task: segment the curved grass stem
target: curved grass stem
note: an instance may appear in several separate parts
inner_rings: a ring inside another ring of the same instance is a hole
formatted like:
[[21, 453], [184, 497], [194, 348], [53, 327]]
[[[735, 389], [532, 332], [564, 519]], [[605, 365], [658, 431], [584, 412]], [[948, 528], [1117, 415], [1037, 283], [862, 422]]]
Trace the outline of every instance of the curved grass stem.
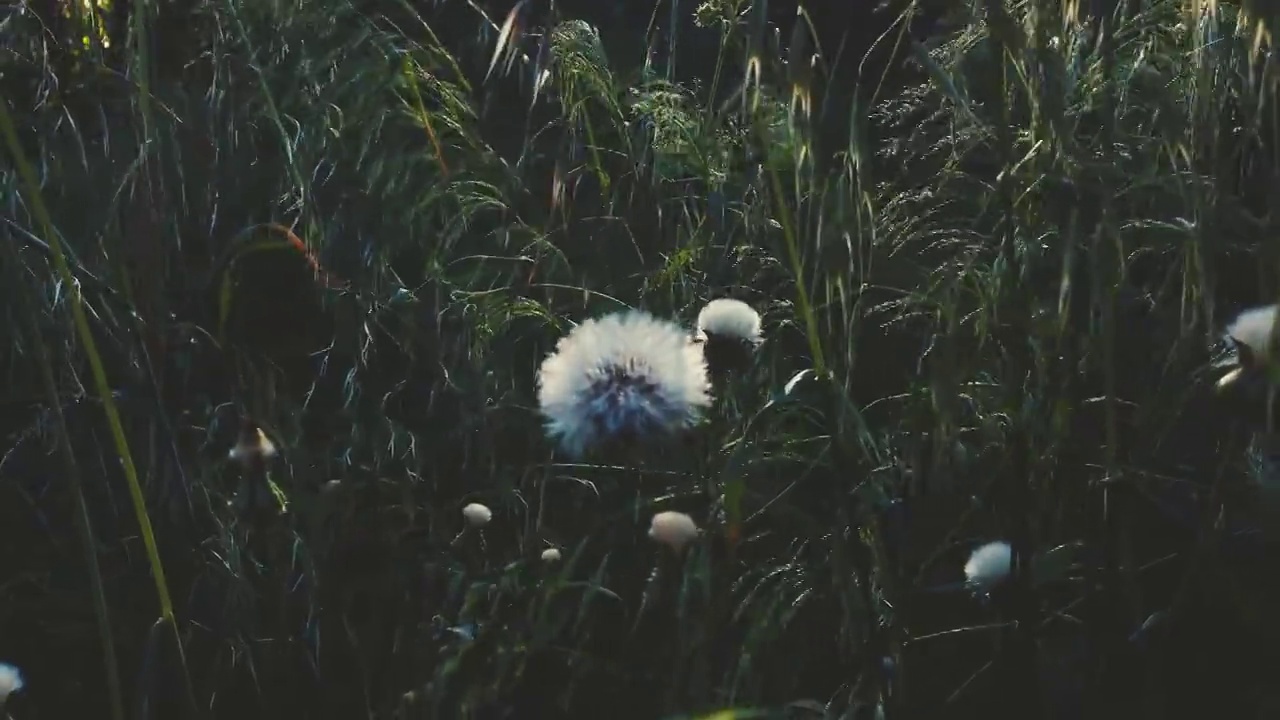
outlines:
[[96, 390], [101, 400], [115, 448], [123, 468], [155, 585], [162, 619], [172, 630], [189, 701], [194, 709], [194, 695], [176, 622], [172, 602], [137, 471], [119, 413], [114, 400], [103, 363], [90, 328], [80, 287], [73, 276], [63, 248], [41, 194], [36, 176], [21, 147], [6, 98], [0, 98], [0, 133], [18, 171], [30, 208], [49, 247], [59, 281], [68, 289], [72, 319], [76, 333], [85, 350]]

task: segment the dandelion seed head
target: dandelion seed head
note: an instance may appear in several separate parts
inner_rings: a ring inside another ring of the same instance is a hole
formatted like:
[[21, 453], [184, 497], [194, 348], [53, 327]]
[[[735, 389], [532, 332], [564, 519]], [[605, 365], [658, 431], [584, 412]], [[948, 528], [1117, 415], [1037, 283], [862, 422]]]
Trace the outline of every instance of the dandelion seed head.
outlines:
[[696, 538], [699, 531], [697, 525], [690, 516], [684, 513], [673, 511], [664, 511], [654, 515], [651, 520], [651, 526], [648, 533], [650, 538], [669, 547], [678, 553], [690, 542]]
[[760, 315], [746, 303], [737, 300], [721, 298], [709, 302], [699, 314], [694, 339], [701, 347], [710, 372], [719, 380], [750, 367], [754, 353], [762, 341]]
[[726, 298], [719, 298], [709, 302], [700, 312], [697, 321], [697, 329], [699, 337], [714, 336], [744, 341], [754, 344], [761, 343], [761, 317], [749, 304], [738, 300]]
[[5, 663], [0, 663], [0, 704], [3, 704], [7, 699], [9, 695], [20, 690], [24, 687], [24, 682], [20, 670], [15, 666]]
[[256, 427], [243, 433], [237, 443], [228, 453], [229, 459], [239, 462], [246, 463], [258, 459], [267, 459], [273, 457], [277, 451], [275, 446], [262, 430]]
[[982, 594], [988, 593], [1008, 577], [1012, 569], [1012, 547], [1008, 542], [996, 541], [981, 546], [974, 550], [964, 567], [967, 587]]
[[541, 552], [541, 560], [547, 563], [553, 563], [561, 560], [561, 552], [556, 548], [547, 548]]
[[1268, 357], [1277, 314], [1277, 305], [1270, 305], [1250, 309], [1243, 312], [1228, 326], [1227, 335], [1239, 346], [1244, 346], [1253, 357], [1264, 360]]
[[472, 526], [478, 528], [485, 527], [492, 519], [492, 511], [485, 505], [478, 503], [470, 503], [462, 509], [463, 518]]
[[543, 361], [539, 374], [539, 402], [549, 435], [570, 455], [580, 456], [592, 448], [611, 440], [640, 440], [652, 435], [674, 432], [692, 425], [710, 401], [706, 362], [700, 350], [681, 327], [637, 310], [585, 321], [559, 341], [555, 351]]

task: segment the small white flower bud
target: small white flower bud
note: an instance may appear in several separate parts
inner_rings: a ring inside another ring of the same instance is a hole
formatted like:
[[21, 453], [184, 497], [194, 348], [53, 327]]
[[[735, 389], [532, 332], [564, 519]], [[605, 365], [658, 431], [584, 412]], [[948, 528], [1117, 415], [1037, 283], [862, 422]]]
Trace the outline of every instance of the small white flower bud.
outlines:
[[690, 516], [680, 512], [666, 511], [655, 514], [652, 519], [649, 533], [649, 537], [658, 542], [666, 545], [678, 553], [690, 542], [696, 538], [699, 532], [696, 524]]
[[485, 505], [478, 503], [472, 503], [465, 506], [462, 510], [463, 516], [470, 525], [477, 528], [483, 527], [491, 521], [492, 517], [492, 511]]

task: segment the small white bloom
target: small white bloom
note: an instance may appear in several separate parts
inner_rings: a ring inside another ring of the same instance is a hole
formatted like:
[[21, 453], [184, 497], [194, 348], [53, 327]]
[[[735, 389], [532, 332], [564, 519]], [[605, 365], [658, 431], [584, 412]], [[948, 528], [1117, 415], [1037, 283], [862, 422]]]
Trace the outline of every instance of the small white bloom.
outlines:
[[656, 514], [652, 517], [650, 529], [648, 533], [649, 537], [658, 542], [671, 547], [674, 551], [679, 552], [690, 542], [696, 538], [699, 532], [696, 524], [690, 516], [681, 512], [665, 511]]
[[473, 527], [480, 528], [488, 524], [492, 518], [492, 511], [485, 505], [478, 503], [470, 503], [462, 509], [463, 516]]
[[1237, 345], [1244, 346], [1254, 358], [1265, 362], [1269, 353], [1273, 331], [1276, 323], [1277, 305], [1269, 305], [1250, 309], [1241, 313], [1228, 328], [1227, 334]]
[[267, 459], [276, 455], [276, 447], [260, 428], [255, 428], [252, 432], [244, 433], [234, 447], [229, 451], [228, 456], [231, 460], [246, 463], [256, 459]]
[[966, 585], [976, 592], [986, 593], [1006, 579], [1012, 571], [1012, 547], [1008, 542], [998, 541], [986, 544], [974, 550], [964, 568], [966, 579]]
[[556, 548], [548, 548], [542, 551], [541, 556], [542, 561], [549, 563], [553, 563], [561, 560], [561, 552]]
[[20, 690], [24, 687], [24, 683], [21, 673], [17, 667], [6, 663], [0, 663], [0, 706], [3, 706], [9, 695]]
[[761, 317], [749, 304], [738, 300], [726, 298], [711, 300], [700, 312], [697, 321], [697, 331], [699, 339], [711, 336], [745, 341], [758, 345], [761, 341]]
[[638, 439], [652, 434], [672, 432], [692, 425], [710, 400], [706, 362], [699, 347], [689, 341], [688, 333], [678, 325], [636, 310], [585, 321], [558, 342], [556, 350], [546, 358], [540, 367], [538, 397], [548, 434], [570, 455], [579, 456], [604, 441]]

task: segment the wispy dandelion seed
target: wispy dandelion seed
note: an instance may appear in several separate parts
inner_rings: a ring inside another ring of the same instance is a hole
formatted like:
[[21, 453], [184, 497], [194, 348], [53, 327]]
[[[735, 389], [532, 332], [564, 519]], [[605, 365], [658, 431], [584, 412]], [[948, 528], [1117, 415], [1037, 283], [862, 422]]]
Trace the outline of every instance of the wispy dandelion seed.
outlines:
[[693, 425], [710, 401], [706, 362], [700, 350], [682, 327], [637, 310], [585, 321], [560, 340], [555, 351], [544, 360], [539, 373], [539, 402], [549, 436], [568, 454], [576, 457], [607, 443], [641, 441], [656, 435], [672, 433]]

